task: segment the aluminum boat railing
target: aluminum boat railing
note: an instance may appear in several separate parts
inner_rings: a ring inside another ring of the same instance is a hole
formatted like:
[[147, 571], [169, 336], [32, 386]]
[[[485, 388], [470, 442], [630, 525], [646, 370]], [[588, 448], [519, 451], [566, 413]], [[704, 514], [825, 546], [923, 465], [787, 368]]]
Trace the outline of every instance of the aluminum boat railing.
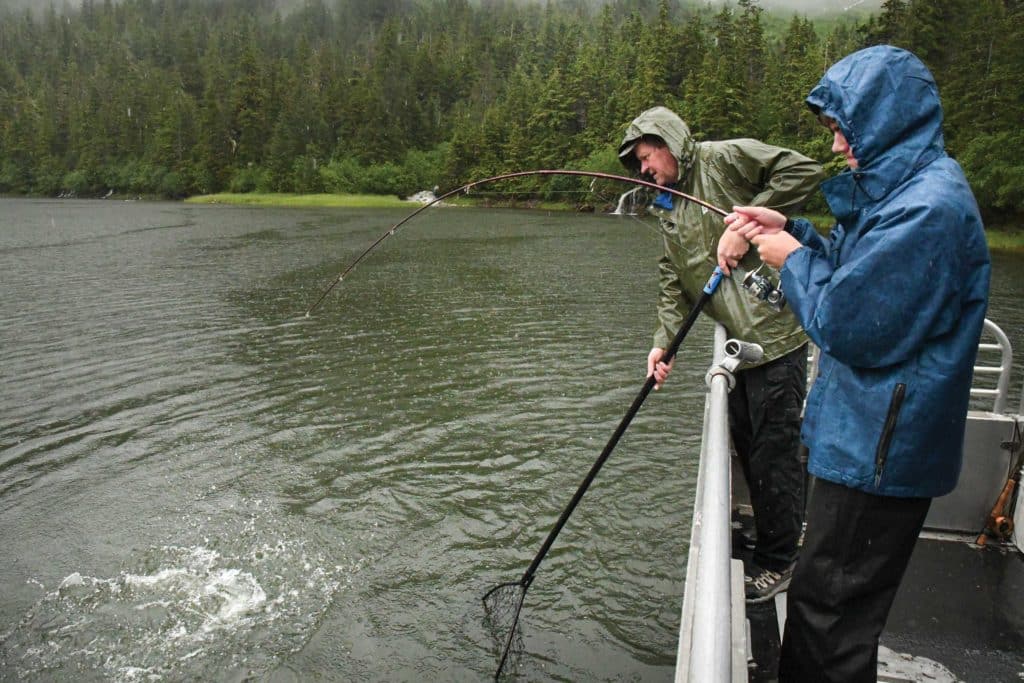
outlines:
[[[974, 367], [974, 374], [976, 381], [980, 377], [996, 375], [995, 388], [971, 387], [971, 398], [992, 398], [993, 404], [991, 412], [1001, 414], [1006, 412], [1013, 361], [1012, 347], [1007, 336], [994, 322], [985, 319], [982, 341], [979, 345], [978, 359]], [[1024, 414], [1024, 389], [1022, 389], [1021, 402], [1017, 413]], [[999, 353], [998, 365], [990, 360], [994, 351]], [[986, 336], [995, 338], [995, 343], [986, 341]]]
[[[723, 326], [716, 325], [712, 368], [708, 371], [703, 433], [678, 647], [675, 683], [738, 683], [747, 681], [747, 633], [742, 562], [731, 558], [731, 445], [729, 440], [727, 398], [732, 381], [726, 350], [728, 343]], [[972, 387], [972, 399], [992, 399], [992, 413], [1005, 413], [1011, 378], [1012, 349], [1008, 338], [998, 326], [987, 319], [975, 371], [975, 380], [995, 376], [995, 388]], [[812, 348], [809, 383], [816, 375], [817, 350]], [[1024, 415], [1024, 391], [1022, 387], [1020, 413]], [[994, 353], [998, 353], [998, 364], [989, 359]]]
[[708, 393], [706, 397], [703, 434], [685, 586], [675, 680], [679, 682], [738, 682], [747, 680], [745, 618], [742, 564], [734, 570], [731, 558], [731, 516], [730, 445], [728, 427], [727, 395], [732, 381], [726, 363], [726, 335], [723, 326], [715, 325], [714, 364], [707, 375]]

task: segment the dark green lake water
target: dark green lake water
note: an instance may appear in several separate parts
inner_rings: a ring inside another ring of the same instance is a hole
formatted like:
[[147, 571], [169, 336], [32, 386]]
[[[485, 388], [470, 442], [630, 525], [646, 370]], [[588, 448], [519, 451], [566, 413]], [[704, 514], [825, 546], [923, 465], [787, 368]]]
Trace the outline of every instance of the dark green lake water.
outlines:
[[[434, 208], [407, 224], [348, 277], [308, 319], [301, 315], [334, 276], [407, 211], [266, 209], [100, 201], [4, 200], [0, 221], [0, 347], [0, 541], [0, 680], [478, 681], [492, 677], [498, 651], [484, 627], [480, 597], [492, 584], [520, 578], [642, 383], [653, 323], [659, 238], [650, 227], [628, 217]], [[711, 330], [703, 321], [686, 340], [671, 383], [650, 398], [540, 567], [522, 613], [526, 652], [518, 667], [523, 680], [667, 681], [672, 679]], [[1024, 257], [997, 257], [992, 314], [1015, 343], [1024, 342]]]

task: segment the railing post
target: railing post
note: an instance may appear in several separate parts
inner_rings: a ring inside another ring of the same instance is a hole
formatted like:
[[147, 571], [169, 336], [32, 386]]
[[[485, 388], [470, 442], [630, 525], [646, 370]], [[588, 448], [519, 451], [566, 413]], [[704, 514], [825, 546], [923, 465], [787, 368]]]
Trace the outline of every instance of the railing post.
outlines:
[[[1002, 414], [1006, 411], [1006, 407], [1013, 361], [1012, 347], [1006, 334], [992, 321], [984, 319], [984, 331], [995, 338], [996, 343], [979, 343], [979, 358], [974, 367], [974, 378], [984, 374], [997, 375], [996, 389], [971, 388], [971, 397], [993, 397], [992, 413]], [[980, 357], [982, 352], [998, 351], [1000, 355], [1000, 361], [998, 366], [986, 365]], [[1020, 408], [1024, 411], [1024, 388], [1022, 388], [1021, 404]]]
[[[733, 374], [743, 363], [760, 360], [761, 347], [725, 339], [724, 327], [716, 326], [715, 362], [707, 374], [708, 394], [706, 398], [704, 428], [688, 564], [676, 675], [676, 682], [726, 683], [735, 680], [737, 672], [733, 672], [733, 615], [731, 587], [731, 515], [730, 450], [727, 397], [735, 382]], [[747, 678], [744, 670], [740, 679]]]

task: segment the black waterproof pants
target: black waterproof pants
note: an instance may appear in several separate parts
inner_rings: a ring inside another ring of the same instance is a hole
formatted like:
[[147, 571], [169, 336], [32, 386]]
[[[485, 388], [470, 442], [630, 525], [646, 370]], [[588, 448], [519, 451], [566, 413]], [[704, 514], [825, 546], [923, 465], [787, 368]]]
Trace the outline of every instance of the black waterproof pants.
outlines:
[[878, 641], [931, 502], [931, 498], [899, 498], [873, 495], [816, 478], [808, 503], [806, 534], [787, 597], [787, 615], [780, 658], [779, 683], [875, 683], [877, 676]]
[[805, 345], [788, 354], [765, 364], [736, 373], [736, 385], [729, 394], [730, 433], [749, 489], [757, 537], [753, 560], [761, 568], [780, 572], [795, 561], [803, 522], [805, 468], [799, 456], [801, 415], [806, 389], [807, 349]]

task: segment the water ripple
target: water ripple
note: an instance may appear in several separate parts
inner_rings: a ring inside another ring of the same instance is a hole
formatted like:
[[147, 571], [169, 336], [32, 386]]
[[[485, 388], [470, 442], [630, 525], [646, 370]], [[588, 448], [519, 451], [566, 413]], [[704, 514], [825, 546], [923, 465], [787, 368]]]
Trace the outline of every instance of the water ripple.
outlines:
[[[655, 305], [657, 241], [631, 223], [605, 217], [463, 210], [428, 212], [399, 239], [389, 241], [307, 319], [301, 315], [345, 262], [405, 214], [385, 211], [284, 211], [137, 203], [9, 201], [0, 232], [0, 260], [6, 295], [0, 304], [4, 391], [0, 396], [0, 531], [9, 561], [0, 566], [0, 666], [28, 679], [75, 678], [90, 670], [103, 680], [175, 679], [481, 680], [494, 674], [495, 646], [483, 625], [480, 597], [491, 585], [521, 577], [642, 385]], [[698, 454], [710, 325], [693, 329], [668, 385], [649, 399], [541, 563], [522, 612], [526, 653], [518, 668], [524, 680], [661, 680], [671, 676]], [[1007, 300], [1010, 330], [1024, 329], [1014, 295]]]

